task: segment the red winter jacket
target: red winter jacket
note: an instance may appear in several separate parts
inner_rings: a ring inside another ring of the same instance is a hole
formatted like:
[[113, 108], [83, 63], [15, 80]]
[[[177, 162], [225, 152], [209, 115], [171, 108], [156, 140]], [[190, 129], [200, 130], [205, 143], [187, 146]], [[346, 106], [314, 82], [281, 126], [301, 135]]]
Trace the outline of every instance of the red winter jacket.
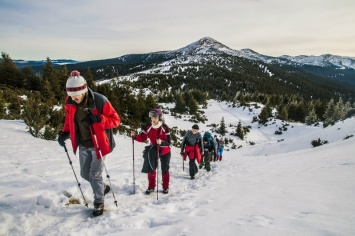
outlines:
[[201, 157], [200, 148], [199, 149], [198, 145], [192, 146], [186, 145], [185, 147], [185, 151], [183, 155], [184, 161], [185, 161], [187, 156], [188, 156], [190, 160], [196, 159], [198, 163], [198, 165], [201, 161]]
[[160, 146], [160, 155], [163, 156], [169, 153], [171, 150], [170, 144], [171, 144], [169, 127], [165, 124], [163, 124], [158, 128], [153, 128], [151, 124], [146, 126], [144, 131], [140, 134], [135, 137], [135, 140], [139, 142], [145, 142], [149, 138], [151, 145], [156, 145], [156, 140], [157, 142], [158, 136], [162, 141], [162, 142]]
[[[100, 149], [103, 156], [107, 155], [113, 150], [115, 146], [115, 142], [113, 136], [113, 132], [112, 128], [116, 128], [120, 123], [120, 118], [115, 110], [111, 104], [106, 97], [100, 94], [96, 93], [89, 89], [88, 93], [89, 97], [93, 99], [93, 101], [89, 108], [92, 114], [100, 114], [101, 122], [92, 124], [92, 126], [98, 142], [98, 146], [97, 146], [93, 135], [92, 133], [92, 138], [96, 152], [98, 158], [101, 158], [99, 150]], [[62, 131], [70, 133], [70, 137], [74, 153], [76, 153], [78, 147], [78, 143], [79, 137], [77, 137], [76, 130], [75, 114], [77, 108], [71, 97], [67, 97], [66, 100], [65, 109], [66, 113], [64, 125]]]

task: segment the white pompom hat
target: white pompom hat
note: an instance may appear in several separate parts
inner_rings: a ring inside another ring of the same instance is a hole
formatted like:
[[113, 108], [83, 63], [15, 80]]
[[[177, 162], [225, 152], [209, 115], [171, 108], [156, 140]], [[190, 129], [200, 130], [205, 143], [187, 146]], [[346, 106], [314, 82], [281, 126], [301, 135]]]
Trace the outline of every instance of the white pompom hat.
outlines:
[[75, 70], [73, 71], [72, 71], [66, 83], [66, 89], [68, 96], [75, 96], [86, 93], [88, 90], [86, 81], [81, 75], [80, 77], [80, 72], [76, 70]]

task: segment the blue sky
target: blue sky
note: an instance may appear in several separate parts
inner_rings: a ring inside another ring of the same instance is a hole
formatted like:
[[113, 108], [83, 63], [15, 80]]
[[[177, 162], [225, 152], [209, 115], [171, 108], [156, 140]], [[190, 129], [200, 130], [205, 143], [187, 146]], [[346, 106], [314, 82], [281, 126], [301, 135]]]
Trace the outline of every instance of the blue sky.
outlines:
[[330, 54], [355, 57], [355, 1], [351, 0], [234, 0], [128, 0], [78, 0], [74, 1], [64, 0], [57, 1], [43, 0], [0, 0], [0, 51], [9, 54], [12, 59], [27, 59], [44, 60], [48, 57], [52, 59], [61, 59], [90, 60], [111, 58], [133, 53], [144, 53], [168, 50], [175, 50], [183, 47], [204, 37], [211, 37], [233, 49], [249, 48], [259, 53], [271, 56], [290, 55], [313, 55]]

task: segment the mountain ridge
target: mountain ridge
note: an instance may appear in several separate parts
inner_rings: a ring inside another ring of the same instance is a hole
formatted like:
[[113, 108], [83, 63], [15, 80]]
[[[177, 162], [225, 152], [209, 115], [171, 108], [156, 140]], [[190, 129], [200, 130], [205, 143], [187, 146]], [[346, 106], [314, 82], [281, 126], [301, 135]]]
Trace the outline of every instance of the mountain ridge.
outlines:
[[[52, 62], [55, 65], [59, 65], [83, 63], [93, 61], [115, 60], [120, 59], [124, 62], [128, 58], [140, 55], [175, 55], [181, 56], [203, 54], [221, 54], [226, 53], [233, 56], [237, 56], [252, 60], [260, 60], [266, 63], [292, 63], [319, 66], [335, 66], [341, 69], [347, 68], [355, 69], [355, 57], [336, 55], [326, 53], [318, 56], [312, 55], [299, 55], [295, 56], [283, 55], [276, 57], [261, 54], [251, 49], [247, 48], [237, 50], [229, 47], [210, 37], [204, 37], [181, 48], [174, 50], [169, 50], [135, 54], [127, 54], [117, 57], [97, 60], [81, 61], [70, 59], [53, 59]], [[46, 60], [30, 60], [14, 59], [15, 64], [22, 67], [32, 63], [37, 65], [40, 64], [45, 64]]]
[[[76, 62], [72, 64], [68, 63], [60, 65], [54, 64], [60, 66], [64, 65], [70, 70], [76, 69], [81, 70], [86, 70], [90, 68], [96, 80], [108, 79], [116, 77], [119, 75], [123, 76], [131, 74], [140, 73], [149, 70], [153, 70], [157, 73], [164, 74], [173, 67], [180, 66], [186, 66], [190, 64], [199, 64], [203, 66], [210, 65], [214, 65], [230, 71], [243, 71], [248, 70], [245, 64], [245, 60], [251, 61], [247, 64], [260, 64], [259, 67], [272, 67], [279, 71], [289, 75], [297, 73], [301, 76], [305, 76], [310, 78], [314, 81], [318, 80], [322, 77], [333, 81], [344, 87], [350, 87], [355, 89], [355, 58], [326, 54], [319, 56], [307, 56], [303, 55], [297, 56], [289, 56], [285, 55], [278, 57], [274, 57], [260, 54], [251, 49], [247, 48], [235, 50], [210, 37], [204, 37], [194, 42], [175, 50], [136, 54], [129, 54], [114, 58], [81, 62]], [[44, 65], [32, 67], [35, 72], [41, 72]], [[254, 72], [249, 69], [249, 76], [259, 77], [258, 72]], [[328, 83], [327, 80], [319, 80], [323, 83]]]

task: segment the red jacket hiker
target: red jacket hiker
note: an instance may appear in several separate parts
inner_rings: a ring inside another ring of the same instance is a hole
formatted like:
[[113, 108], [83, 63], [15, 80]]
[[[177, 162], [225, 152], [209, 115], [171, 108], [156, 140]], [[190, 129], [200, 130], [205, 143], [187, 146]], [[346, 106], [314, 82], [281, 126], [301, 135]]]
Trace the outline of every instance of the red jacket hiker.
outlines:
[[70, 136], [72, 146], [75, 154], [79, 151], [80, 173], [81, 177], [88, 181], [92, 188], [94, 195], [94, 206], [93, 215], [96, 216], [102, 215], [104, 211], [104, 197], [110, 190], [110, 186], [105, 184], [102, 177], [104, 162], [104, 156], [112, 152], [115, 145], [112, 129], [117, 127], [120, 123], [120, 118], [111, 104], [105, 96], [94, 92], [88, 88], [86, 80], [81, 76], [79, 71], [72, 71], [66, 83], [66, 89], [68, 96], [65, 101], [65, 110], [66, 112], [64, 124], [61, 132], [58, 137], [58, 143], [66, 149], [65, 140]]
[[158, 164], [158, 159], [160, 159], [162, 176], [162, 181], [163, 193], [167, 194], [169, 189], [170, 176], [169, 167], [170, 169], [171, 150], [170, 131], [168, 126], [162, 122], [162, 113], [160, 109], [154, 109], [150, 111], [149, 115], [151, 118], [151, 124], [147, 125], [142, 132], [137, 136], [134, 131], [130, 132], [133, 139], [139, 142], [145, 142], [149, 139], [150, 145], [145, 147], [143, 154], [144, 161], [142, 169], [142, 172], [148, 174], [148, 189], [146, 190], [146, 194], [153, 192], [156, 186], [156, 171]]
[[[100, 94], [93, 92], [89, 88], [88, 93], [89, 97], [93, 98], [93, 102], [90, 106], [88, 112], [90, 111], [94, 115], [99, 115], [101, 119], [101, 122], [95, 123], [92, 126], [98, 142], [98, 148], [92, 134], [91, 136], [98, 158], [101, 158], [99, 151], [100, 149], [103, 156], [107, 155], [114, 149], [115, 145], [112, 128], [116, 128], [120, 123], [120, 118], [110, 103], [107, 98]], [[65, 107], [66, 112], [65, 121], [63, 127], [62, 132], [69, 132], [72, 145], [74, 153], [76, 153], [79, 143], [78, 137], [76, 131], [75, 115], [77, 110], [77, 107], [72, 100], [71, 97], [67, 97]]]

